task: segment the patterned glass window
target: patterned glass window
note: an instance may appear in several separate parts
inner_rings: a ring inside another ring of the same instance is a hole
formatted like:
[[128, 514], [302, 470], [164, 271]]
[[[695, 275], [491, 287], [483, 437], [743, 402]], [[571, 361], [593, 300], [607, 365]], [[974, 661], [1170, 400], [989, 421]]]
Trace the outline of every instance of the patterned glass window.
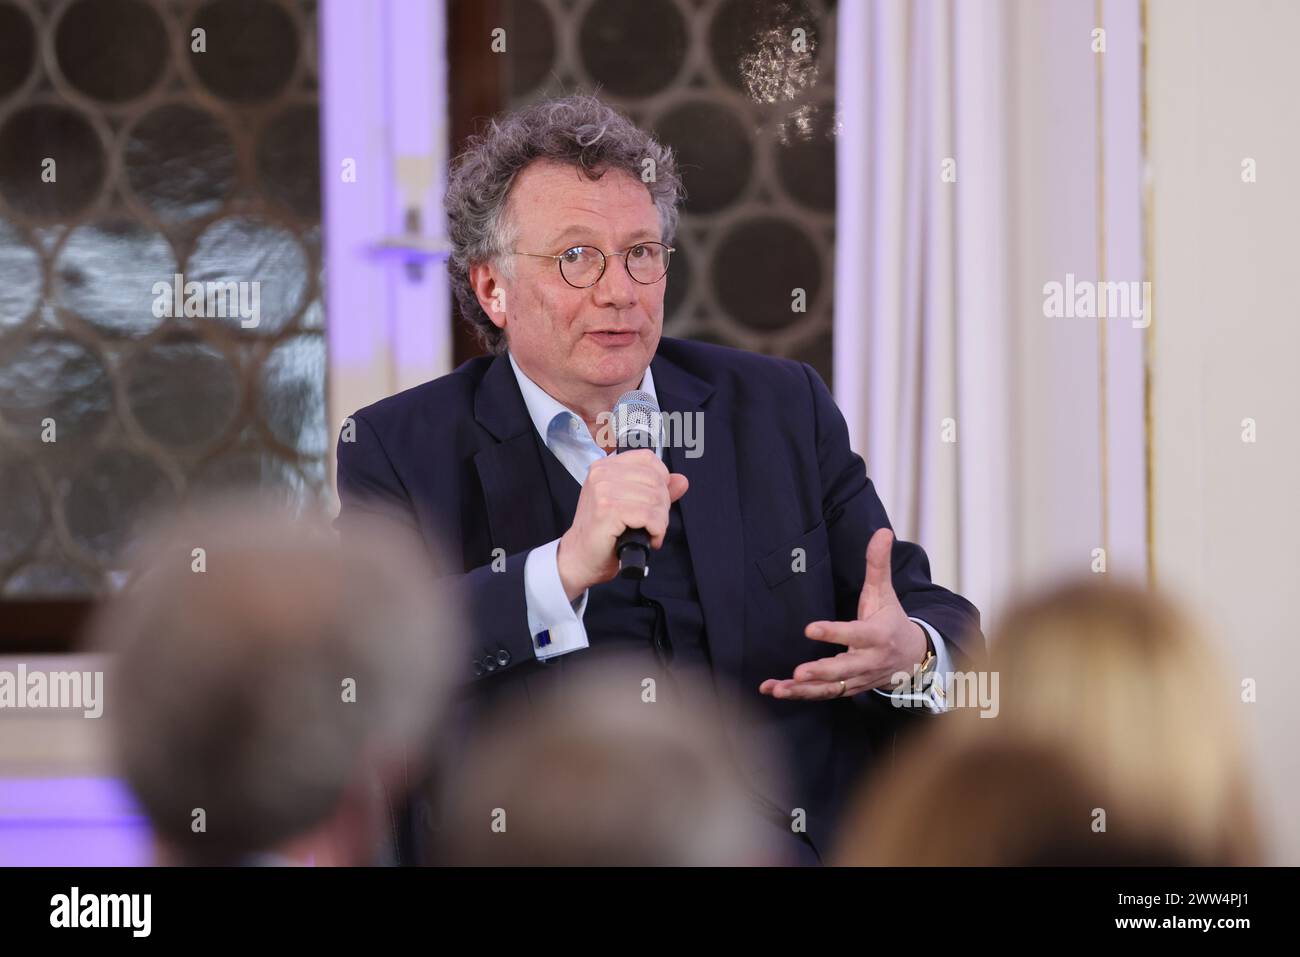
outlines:
[[203, 492], [251, 484], [300, 503], [326, 494], [325, 346], [322, 328], [316, 5], [312, 0], [0, 0], [0, 597], [83, 598], [105, 591], [133, 528], [154, 508]]
[[665, 335], [700, 339], [808, 361], [830, 382], [834, 254], [835, 156], [834, 0], [591, 0], [503, 0], [501, 13], [507, 41], [505, 55], [499, 57], [505, 106], [518, 106], [543, 96], [578, 91], [597, 92], [676, 150], [688, 196], [671, 265], [665, 305]]

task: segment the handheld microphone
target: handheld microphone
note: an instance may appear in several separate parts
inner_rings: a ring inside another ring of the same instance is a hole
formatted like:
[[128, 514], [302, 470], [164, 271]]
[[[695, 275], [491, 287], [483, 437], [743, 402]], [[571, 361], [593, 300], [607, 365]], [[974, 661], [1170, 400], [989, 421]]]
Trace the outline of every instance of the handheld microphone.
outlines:
[[[620, 397], [612, 413], [616, 430], [615, 443], [615, 454], [642, 448], [658, 449], [661, 426], [661, 414], [654, 397], [648, 392], [633, 390]], [[627, 529], [623, 531], [617, 539], [615, 552], [619, 560], [619, 576], [637, 580], [649, 574], [650, 537], [645, 529]]]

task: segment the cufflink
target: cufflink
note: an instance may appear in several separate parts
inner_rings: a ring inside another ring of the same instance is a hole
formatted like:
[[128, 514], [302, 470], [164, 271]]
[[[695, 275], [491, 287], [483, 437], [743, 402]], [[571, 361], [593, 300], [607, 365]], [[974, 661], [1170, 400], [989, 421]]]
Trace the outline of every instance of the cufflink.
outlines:
[[544, 630], [534, 637], [538, 648], [542, 648], [551, 644], [551, 638], [548, 630]]

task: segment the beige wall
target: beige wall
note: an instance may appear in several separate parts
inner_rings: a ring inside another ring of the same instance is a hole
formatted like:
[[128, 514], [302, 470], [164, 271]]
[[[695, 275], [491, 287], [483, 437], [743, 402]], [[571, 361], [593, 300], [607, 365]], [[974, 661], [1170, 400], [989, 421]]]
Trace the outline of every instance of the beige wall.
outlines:
[[[1148, 84], [1154, 297], [1152, 334], [1154, 543], [1156, 580], [1194, 600], [1216, 632], [1231, 670], [1230, 695], [1248, 678], [1257, 682], [1258, 701], [1240, 705], [1255, 749], [1257, 784], [1273, 827], [1275, 863], [1299, 864], [1300, 715], [1294, 684], [1300, 664], [1300, 632], [1295, 601], [1300, 582], [1300, 434], [1295, 425], [1300, 409], [1300, 304], [1294, 286], [1300, 271], [1300, 120], [1293, 101], [1300, 84], [1300, 5], [1292, 0], [1150, 0]], [[1257, 162], [1257, 183], [1243, 183], [1241, 163], [1247, 157]], [[1257, 422], [1257, 442], [1242, 442], [1242, 419]]]
[[[107, 734], [105, 718], [87, 718], [81, 710], [13, 710], [0, 711], [0, 777], [51, 777], [111, 774], [107, 750]], [[0, 656], [0, 671], [16, 673], [20, 665], [25, 665], [29, 672], [102, 671], [106, 665], [103, 655], [74, 654], [63, 656]], [[0, 806], [0, 818], [23, 810]]]

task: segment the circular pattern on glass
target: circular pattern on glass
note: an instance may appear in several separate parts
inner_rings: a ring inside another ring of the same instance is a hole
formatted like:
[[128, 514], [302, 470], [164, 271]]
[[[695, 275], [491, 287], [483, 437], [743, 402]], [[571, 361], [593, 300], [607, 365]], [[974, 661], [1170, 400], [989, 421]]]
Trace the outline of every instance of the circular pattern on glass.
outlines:
[[292, 77], [299, 54], [299, 38], [294, 20], [282, 7], [267, 0], [214, 0], [196, 13], [187, 34], [196, 29], [204, 31], [205, 52], [195, 52], [190, 44], [187, 49], [192, 69], [201, 82], [216, 95], [232, 101], [243, 102], [269, 99], [281, 92]]
[[96, 454], [70, 482], [63, 504], [63, 513], [69, 533], [77, 543], [105, 562], [114, 559], [154, 509], [164, 505], [171, 496], [171, 486], [162, 470], [149, 458], [127, 450], [111, 449]]
[[253, 490], [275, 502], [286, 504], [301, 504], [307, 491], [303, 477], [290, 463], [268, 451], [249, 448], [223, 455], [209, 463], [195, 478], [191, 486], [192, 493], [199, 497], [244, 490]]
[[24, 565], [9, 578], [4, 587], [4, 594], [26, 599], [37, 596], [54, 597], [71, 596], [84, 597], [98, 589], [95, 580], [79, 567], [71, 563], [55, 560], [41, 560]]
[[54, 294], [59, 305], [105, 332], [123, 336], [142, 336], [155, 329], [174, 302], [173, 288], [176, 265], [172, 248], [163, 235], [129, 220], [112, 220], [79, 227], [70, 234], [58, 254], [54, 274]]
[[307, 4], [306, 19], [304, 30], [308, 42], [303, 45], [304, 60], [309, 76], [314, 79], [319, 77], [319, 50], [314, 38], [320, 37], [319, 16], [315, 0]]
[[0, 463], [0, 562], [9, 563], [30, 551], [38, 541], [45, 523], [45, 508], [39, 483], [30, 464], [11, 461]]
[[688, 255], [680, 236], [672, 243], [676, 251], [670, 256], [664, 299], [664, 318], [666, 322], [672, 319], [688, 298], [691, 276]]
[[[325, 322], [325, 312], [321, 300], [317, 299], [310, 302], [299, 318], [299, 328], [303, 330], [323, 330]], [[320, 281], [322, 287], [324, 284], [323, 274]]]
[[590, 77], [610, 94], [627, 97], [644, 97], [663, 89], [678, 75], [686, 55], [687, 27], [672, 0], [641, 0], [633, 4], [612, 0], [597, 0], [586, 14], [580, 27], [579, 44], [582, 60]]
[[217, 118], [203, 110], [190, 106], [171, 104], [152, 110], [127, 133], [123, 157], [127, 181], [133, 194], [162, 220], [171, 222], [208, 215], [217, 211], [235, 188], [237, 176], [236, 151], [227, 130]]
[[692, 340], [709, 344], [737, 348], [737, 344], [731, 341], [723, 334], [719, 331], [706, 328], [704, 329], [698, 329], [692, 333], [690, 337]]
[[305, 335], [290, 339], [278, 345], [267, 358], [263, 368], [258, 410], [267, 426], [279, 441], [305, 455], [322, 455], [327, 451], [329, 439], [324, 420], [325, 399], [326, 353], [323, 337], [316, 335]]
[[211, 346], [196, 340], [178, 339], [157, 344], [133, 360], [126, 374], [127, 402], [135, 419], [150, 437], [171, 447], [191, 447], [209, 442], [221, 436], [235, 418], [240, 396], [238, 376], [227, 357]]
[[724, 82], [745, 93], [758, 102], [775, 102], [792, 99], [814, 83], [817, 77], [816, 57], [818, 50], [817, 18], [803, 0], [781, 0], [756, 6], [751, 0], [727, 0], [717, 11], [710, 26], [708, 44], [712, 61]]
[[801, 345], [791, 356], [795, 360], [808, 363], [820, 372], [829, 388], [834, 386], [827, 372], [833, 369], [833, 334], [829, 329], [815, 335], [812, 340]]
[[733, 113], [714, 103], [695, 101], [675, 107], [655, 124], [656, 132], [663, 142], [673, 148], [686, 190], [686, 211], [690, 213], [711, 213], [734, 203], [745, 189], [750, 179], [753, 162], [753, 148], [748, 133]]
[[68, 7], [55, 28], [54, 47], [59, 70], [74, 88], [90, 98], [107, 103], [119, 103], [135, 99], [148, 91], [162, 75], [168, 57], [166, 29], [154, 9], [142, 0], [78, 0]]
[[711, 275], [716, 299], [733, 319], [751, 328], [764, 331], [777, 330], [806, 319], [806, 313], [792, 311], [796, 289], [805, 290], [805, 309], [812, 312], [821, 286], [822, 268], [816, 246], [798, 227], [785, 220], [765, 217], [747, 221], [732, 228], [722, 240], [715, 255]]
[[36, 57], [36, 37], [34, 25], [22, 9], [11, 3], [0, 3], [0, 99], [10, 96], [21, 87], [30, 74]]
[[40, 335], [13, 353], [7, 353], [0, 362], [0, 414], [8, 427], [30, 442], [40, 442], [46, 417], [53, 420], [55, 440], [63, 445], [69, 439], [81, 440], [91, 437], [99, 430], [111, 408], [112, 398], [109, 378], [99, 358], [76, 342], [52, 335]]
[[89, 121], [81, 114], [67, 107], [37, 104], [15, 111], [0, 129], [0, 194], [12, 209], [35, 220], [73, 218], [95, 201], [102, 189], [106, 173], [106, 162], [101, 141]]
[[781, 184], [788, 194], [802, 204], [818, 211], [835, 212], [836, 180], [833, 174], [827, 176], [827, 170], [835, 170], [834, 111], [830, 106], [805, 105], [798, 108], [785, 118], [778, 130], [778, 142], [775, 146], [776, 166]]
[[249, 218], [231, 218], [216, 221], [203, 232], [187, 265], [184, 277], [187, 285], [192, 282], [201, 283], [205, 298], [203, 316], [250, 332], [273, 333], [288, 324], [303, 303], [308, 288], [310, 268], [304, 251], [292, 232]]
[[530, 92], [550, 75], [556, 51], [555, 31], [549, 12], [535, 0], [516, 0], [506, 5], [505, 27], [508, 53], [502, 57], [502, 67], [512, 96], [520, 97]]
[[12, 224], [0, 220], [0, 277], [4, 277], [0, 284], [0, 332], [15, 327], [36, 311], [40, 303], [42, 292], [42, 274], [40, 254], [29, 244]]
[[321, 193], [318, 108], [313, 104], [288, 107], [270, 120], [263, 130], [257, 149], [257, 173], [264, 195], [287, 206], [293, 213], [304, 219], [320, 219]]

